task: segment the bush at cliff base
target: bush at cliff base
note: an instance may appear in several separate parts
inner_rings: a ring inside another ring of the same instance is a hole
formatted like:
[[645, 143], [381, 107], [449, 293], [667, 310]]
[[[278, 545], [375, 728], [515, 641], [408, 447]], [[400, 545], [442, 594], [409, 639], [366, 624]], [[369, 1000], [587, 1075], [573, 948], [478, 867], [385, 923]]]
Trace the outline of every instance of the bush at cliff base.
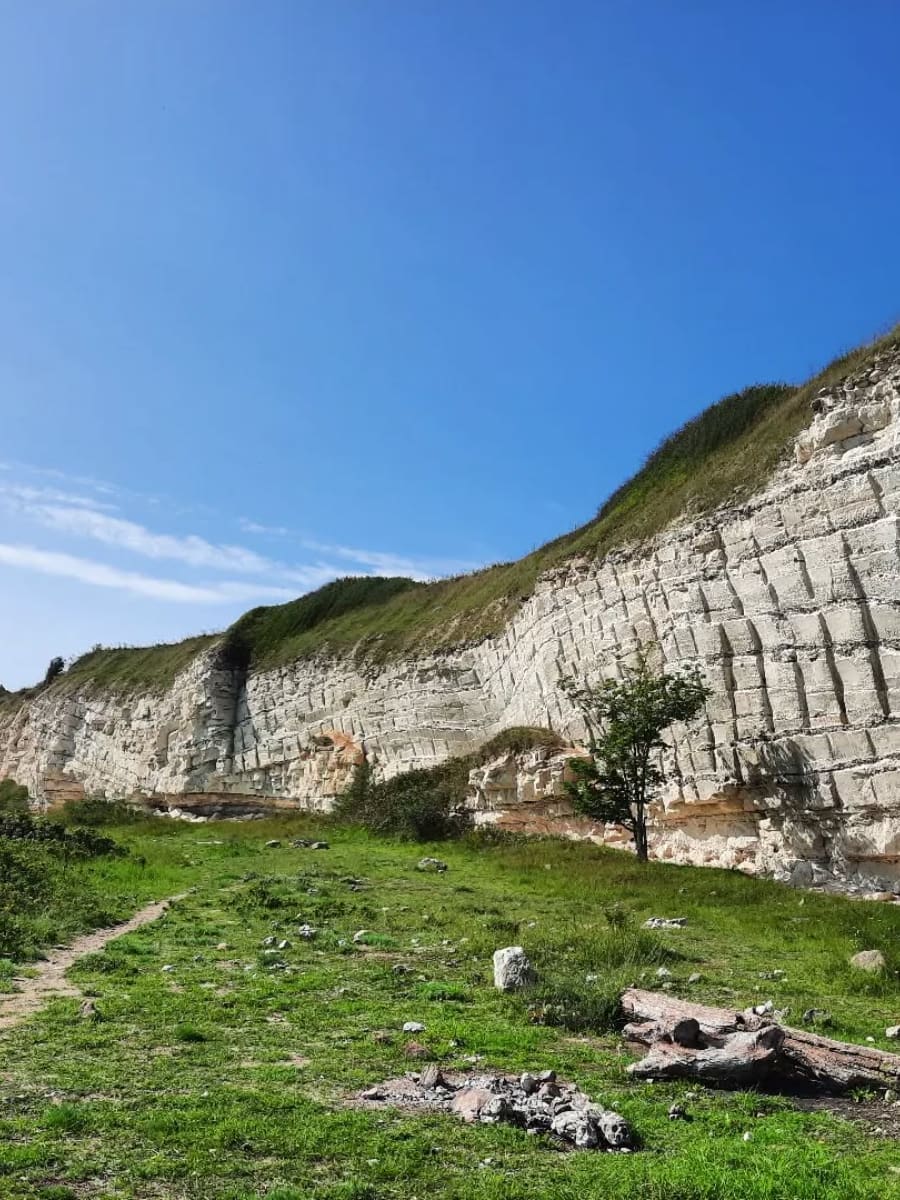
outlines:
[[65, 909], [69, 916], [76, 914], [83, 926], [102, 923], [105, 912], [105, 901], [90, 877], [82, 868], [85, 862], [100, 856], [122, 855], [128, 852], [113, 840], [89, 830], [68, 830], [54, 822], [34, 817], [26, 812], [0, 812], [0, 959], [20, 959], [30, 955], [41, 945], [54, 940], [54, 913]]
[[464, 806], [469, 764], [462, 759], [452, 759], [438, 767], [412, 771], [378, 783], [373, 782], [368, 764], [362, 764], [356, 770], [353, 782], [339, 798], [335, 808], [336, 819], [360, 825], [382, 836], [392, 836], [415, 841], [433, 841], [458, 836], [468, 828], [470, 819]]

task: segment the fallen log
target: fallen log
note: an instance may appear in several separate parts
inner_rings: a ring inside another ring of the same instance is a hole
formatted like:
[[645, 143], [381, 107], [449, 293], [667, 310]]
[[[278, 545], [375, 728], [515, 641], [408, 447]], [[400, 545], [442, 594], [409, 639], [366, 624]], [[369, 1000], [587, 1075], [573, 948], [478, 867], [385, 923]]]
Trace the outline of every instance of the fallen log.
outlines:
[[900, 1083], [900, 1056], [870, 1047], [841, 1042], [782, 1025], [751, 1010], [740, 1011], [694, 1004], [663, 993], [631, 988], [622, 993], [621, 1004], [624, 1014], [632, 1019], [624, 1028], [626, 1038], [650, 1047], [650, 1053], [628, 1068], [633, 1076], [644, 1079], [694, 1079], [723, 1086], [758, 1086], [842, 1092], [857, 1088], [890, 1087]]

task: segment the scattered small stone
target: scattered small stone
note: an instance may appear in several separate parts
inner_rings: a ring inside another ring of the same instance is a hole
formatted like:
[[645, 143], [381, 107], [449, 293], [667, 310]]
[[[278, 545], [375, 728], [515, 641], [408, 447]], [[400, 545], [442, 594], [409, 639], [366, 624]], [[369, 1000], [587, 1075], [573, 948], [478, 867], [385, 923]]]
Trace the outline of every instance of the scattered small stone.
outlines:
[[358, 944], [364, 941], [365, 938], [369, 935], [371, 931], [366, 929], [360, 929], [354, 933], [352, 940], [354, 944]]
[[453, 1099], [451, 1107], [452, 1111], [462, 1118], [464, 1122], [472, 1124], [478, 1121], [482, 1109], [493, 1097], [493, 1093], [485, 1088], [466, 1088], [457, 1092]]
[[282, 844], [280, 840], [276, 839], [271, 839], [265, 843], [265, 848], [279, 848]]
[[306, 940], [312, 940], [317, 936], [318, 930], [315, 928], [308, 924], [304, 924], [298, 928], [298, 935]]
[[[360, 1095], [362, 1100], [377, 1092], [378, 1098], [403, 1105], [453, 1113], [467, 1123], [491, 1124], [510, 1123], [532, 1135], [548, 1134], [575, 1148], [623, 1152], [630, 1152], [634, 1143], [632, 1132], [620, 1115], [592, 1103], [590, 1098], [570, 1084], [558, 1085], [553, 1096], [542, 1096], [540, 1092], [525, 1093], [520, 1080], [493, 1075], [445, 1076], [434, 1066], [425, 1069], [419, 1074], [388, 1082]], [[526, 1073], [528, 1079], [537, 1083], [538, 1075]]]
[[851, 967], [871, 973], [879, 973], [885, 969], [886, 963], [884, 956], [880, 950], [872, 949], [858, 952], [849, 959]]
[[415, 1033], [424, 1032], [426, 1028], [425, 1024], [415, 1021], [408, 1021], [403, 1024], [402, 1029], [403, 1033]]
[[493, 956], [494, 982], [496, 989], [504, 991], [514, 991], [525, 987], [536, 980], [536, 974], [521, 945], [496, 950]]
[[519, 1085], [523, 1093], [527, 1096], [534, 1094], [538, 1089], [539, 1084], [537, 1079], [533, 1074], [526, 1072], [521, 1075], [519, 1079]]
[[271, 935], [264, 938], [260, 944], [264, 947], [271, 947], [275, 945], [277, 940], [278, 939], [274, 936]]
[[309, 840], [301, 838], [296, 838], [291, 840], [291, 846], [295, 848], [308, 848], [310, 844]]
[[376, 1044], [385, 1045], [389, 1045], [393, 1044], [393, 1035], [387, 1031], [379, 1030], [372, 1033], [372, 1039]]
[[175, 970], [174, 965], [168, 964], [161, 968], [162, 972], [169, 973]]
[[309, 849], [318, 851], [321, 850], [329, 850], [330, 848], [328, 841], [314, 841], [309, 845]]
[[395, 963], [391, 969], [393, 973], [398, 975], [407, 974], [413, 969], [404, 963]]
[[771, 1015], [774, 1011], [774, 1005], [773, 1001], [769, 1000], [757, 1005], [752, 1008], [752, 1012], [754, 1015], [761, 1016]]
[[825, 1023], [831, 1020], [831, 1015], [827, 1010], [816, 1008], [810, 1008], [803, 1012], [801, 1019], [804, 1024], [810, 1024]]
[[216, 951], [225, 951], [229, 949], [228, 943], [224, 942], [221, 942], [216, 945]]
[[683, 917], [674, 918], [652, 917], [644, 922], [644, 927], [648, 929], [669, 929], [682, 928], [687, 925], [687, 918]]
[[679, 1103], [675, 1102], [670, 1107], [668, 1111], [668, 1116], [669, 1120], [687, 1120], [687, 1114], [684, 1106]]
[[417, 864], [416, 869], [420, 871], [429, 871], [439, 873], [446, 872], [448, 868], [446, 863], [436, 858], [430, 857], [423, 857]]
[[752, 1140], [752, 1133], [749, 1131], [745, 1131], [742, 1136], [742, 1140], [745, 1142], [748, 1142]]
[[277, 949], [282, 951], [291, 948], [291, 942], [287, 939], [281, 939], [277, 944]]
[[420, 1087], [426, 1090], [432, 1090], [444, 1086], [444, 1079], [440, 1068], [436, 1065], [429, 1065], [422, 1073], [419, 1080]]
[[687, 979], [688, 984], [694, 984], [700, 982], [702, 978], [701, 974], [697, 972], [693, 972]]
[[381, 1088], [376, 1086], [368, 1089], [361, 1093], [361, 1099], [369, 1101], [379, 1101], [384, 1099], [384, 1093]]
[[93, 1000], [87, 998], [81, 1005], [79, 1011], [79, 1016], [81, 1020], [87, 1020], [96, 1022], [100, 1020], [100, 1014]]
[[900, 1039], [900, 1024], [887, 1027], [885, 1031], [885, 1037], [893, 1040]]
[[671, 973], [666, 967], [662, 966], [656, 970], [655, 974], [657, 978], [662, 979], [667, 979], [671, 978]]

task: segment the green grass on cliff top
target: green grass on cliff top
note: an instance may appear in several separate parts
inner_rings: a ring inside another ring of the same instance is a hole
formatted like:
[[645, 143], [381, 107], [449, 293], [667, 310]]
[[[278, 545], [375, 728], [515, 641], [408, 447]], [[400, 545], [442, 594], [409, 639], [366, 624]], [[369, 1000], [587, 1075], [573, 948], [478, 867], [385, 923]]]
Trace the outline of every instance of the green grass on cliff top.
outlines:
[[[129, 859], [72, 866], [104, 894], [113, 918], [171, 892], [189, 892], [165, 917], [81, 960], [69, 976], [96, 1003], [97, 1020], [79, 1018], [80, 997], [58, 998], [17, 1028], [0, 1031], [0, 1195], [6, 1200], [555, 1200], [893, 1200], [900, 1197], [895, 1113], [876, 1098], [850, 1100], [840, 1120], [825, 1109], [805, 1110], [784, 1096], [718, 1091], [690, 1083], [648, 1085], [626, 1075], [632, 1055], [608, 1019], [622, 985], [661, 986], [655, 971], [665, 963], [672, 995], [736, 1009], [770, 999], [797, 1024], [806, 1008], [827, 1009], [826, 1035], [891, 1049], [883, 1030], [898, 1019], [900, 912], [895, 907], [801, 892], [734, 872], [638, 862], [626, 853], [550, 839], [420, 846], [376, 838], [314, 818], [288, 817], [276, 821], [195, 825], [157, 821], [108, 830], [133, 848]], [[547, 1140], [507, 1126], [468, 1126], [450, 1116], [349, 1106], [350, 1095], [422, 1065], [405, 1056], [407, 1020], [426, 1026], [415, 1038], [448, 1070], [517, 1073], [551, 1068], [633, 1123], [643, 1148], [631, 1156], [560, 1152]], [[541, 975], [532, 994], [501, 995], [492, 985], [492, 952], [508, 944], [523, 944]], [[879, 977], [850, 969], [849, 955], [874, 946], [883, 949], [890, 968]], [[91, 922], [95, 913], [72, 913], [60, 895], [60, 927], [42, 929], [52, 939]], [[658, 914], [685, 916], [686, 928], [655, 933], [640, 926]], [[436, 854], [449, 865], [442, 875], [415, 870], [422, 854]], [[327, 853], [293, 848], [291, 837], [329, 840]], [[678, 1100], [690, 1119], [670, 1122], [667, 1109]], [[319, 930], [311, 942], [296, 934], [303, 921]], [[270, 936], [289, 944], [274, 953], [263, 942]]]
[[[900, 325], [880, 339], [844, 354], [800, 388], [777, 384], [755, 386], [718, 401], [665, 440], [634, 477], [608, 498], [591, 521], [515, 562], [495, 565], [467, 575], [424, 584], [402, 579], [355, 578], [339, 580], [287, 604], [255, 609], [240, 619], [227, 635], [230, 647], [256, 667], [271, 667], [317, 653], [346, 654], [376, 662], [404, 653], [447, 649], [497, 634], [533, 592], [538, 576], [578, 556], [599, 557], [618, 547], [647, 540], [680, 516], [700, 514], [746, 497], [759, 488], [783, 458], [793, 438], [811, 419], [810, 402], [821, 388], [833, 386], [864, 366], [874, 354], [900, 344]], [[215, 638], [208, 636], [147, 648], [96, 649], [77, 660], [56, 686], [66, 687], [87, 682], [109, 687], [163, 687]]]

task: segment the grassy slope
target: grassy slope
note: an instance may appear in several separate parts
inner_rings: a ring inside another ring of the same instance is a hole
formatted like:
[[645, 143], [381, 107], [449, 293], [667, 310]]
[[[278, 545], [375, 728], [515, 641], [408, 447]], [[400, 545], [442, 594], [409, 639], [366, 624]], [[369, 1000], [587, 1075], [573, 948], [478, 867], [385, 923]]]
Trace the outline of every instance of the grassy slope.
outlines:
[[[431, 1196], [446, 1200], [865, 1200], [897, 1197], [896, 1144], [824, 1115], [797, 1112], [783, 1099], [629, 1082], [621, 1042], [613, 1033], [579, 1034], [530, 1022], [525, 1000], [499, 995], [490, 984], [490, 954], [499, 945], [521, 942], [575, 1012], [605, 1012], [605, 996], [667, 961], [679, 996], [737, 1006], [770, 998], [796, 1015], [814, 1004], [833, 1012], [832, 1035], [878, 1041], [900, 1005], [897, 971], [882, 980], [851, 974], [848, 954], [873, 944], [896, 956], [900, 913], [888, 907], [800, 893], [733, 873], [649, 864], [583, 844], [540, 842], [475, 849], [462, 843], [429, 848], [450, 863], [446, 875], [420, 874], [413, 866], [426, 848], [389, 842], [296, 819], [265, 824], [167, 827], [164, 834], [122, 830], [149, 861], [178, 859], [197, 890], [163, 919], [82, 962], [72, 975], [96, 1000], [102, 1021], [78, 1021], [78, 1001], [64, 999], [1, 1040], [0, 1194], [13, 1200], [260, 1200], [409, 1200]], [[646, 1147], [631, 1157], [559, 1153], [511, 1128], [465, 1127], [451, 1118], [344, 1108], [346, 1094], [408, 1069], [400, 1026], [409, 1019], [426, 1023], [423, 1039], [444, 1064], [466, 1068], [466, 1055], [482, 1055], [481, 1068], [515, 1071], [553, 1067], [632, 1120]], [[686, 915], [690, 924], [680, 932], [635, 937], [609, 934], [602, 909], [621, 900], [638, 923], [650, 915]], [[295, 942], [282, 956], [290, 970], [273, 971], [260, 943], [272, 932]], [[297, 831], [330, 838], [327, 854], [291, 849], [286, 839]], [[690, 1122], [668, 1122], [667, 1107], [688, 1090]], [[295, 937], [301, 919], [321, 931], [312, 944]], [[350, 941], [359, 928], [371, 929], [377, 950]], [[760, 977], [776, 967], [786, 972], [777, 982]], [[411, 965], [410, 975], [393, 974], [395, 961]], [[273, 835], [284, 840], [282, 850], [264, 847]], [[390, 1030], [391, 1042], [375, 1041], [375, 1030]], [[357, 892], [346, 885], [350, 876], [365, 880]]]
[[[752, 388], [714, 404], [665, 441], [633, 479], [615, 492], [590, 522], [515, 562], [492, 566], [471, 574], [423, 585], [406, 580], [342, 580], [288, 604], [257, 609], [243, 617], [232, 630], [255, 665], [265, 668], [324, 651], [337, 654], [352, 652], [376, 662], [393, 655], [446, 648], [481, 639], [501, 630], [531, 593], [540, 574], [576, 556], [596, 556], [647, 539], [680, 516], [705, 512], [748, 495], [761, 486], [783, 457], [792, 439], [811, 420], [810, 402], [820, 388], [835, 385], [862, 366], [872, 354], [900, 343], [900, 326], [881, 339], [843, 355], [800, 388], [771, 385]], [[101, 649], [80, 658], [56, 686], [63, 688], [88, 681], [107, 687], [164, 686], [213, 638], [203, 637], [176, 644], [139, 649]], [[20, 694], [0, 701], [0, 709], [19, 702]]]

